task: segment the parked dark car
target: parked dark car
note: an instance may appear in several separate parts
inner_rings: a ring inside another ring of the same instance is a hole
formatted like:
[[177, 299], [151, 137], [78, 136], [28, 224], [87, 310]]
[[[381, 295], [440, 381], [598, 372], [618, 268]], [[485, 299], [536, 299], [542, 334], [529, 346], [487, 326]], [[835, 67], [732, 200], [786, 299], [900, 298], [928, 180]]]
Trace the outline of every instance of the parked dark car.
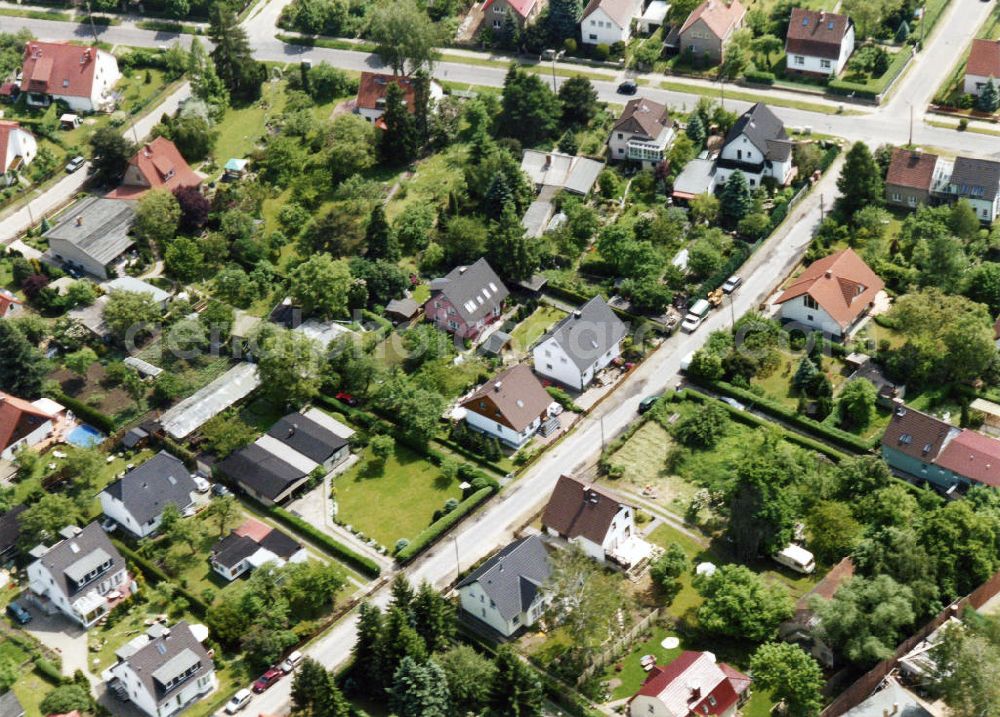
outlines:
[[214, 496], [221, 497], [225, 497], [232, 494], [230, 490], [224, 485], [220, 483], [216, 483], [212, 485], [211, 491]]
[[11, 602], [7, 607], [7, 613], [12, 619], [20, 625], [25, 625], [31, 622], [32, 616], [26, 609], [16, 602]]
[[638, 407], [638, 413], [643, 414], [652, 409], [660, 398], [659, 394], [658, 395], [649, 396], [641, 400]]
[[259, 694], [267, 690], [281, 679], [284, 673], [277, 667], [273, 667], [269, 669], [252, 684], [252, 692]]
[[632, 80], [626, 80], [620, 83], [617, 90], [618, 94], [628, 95], [632, 95], [636, 94], [638, 87], [636, 82]]

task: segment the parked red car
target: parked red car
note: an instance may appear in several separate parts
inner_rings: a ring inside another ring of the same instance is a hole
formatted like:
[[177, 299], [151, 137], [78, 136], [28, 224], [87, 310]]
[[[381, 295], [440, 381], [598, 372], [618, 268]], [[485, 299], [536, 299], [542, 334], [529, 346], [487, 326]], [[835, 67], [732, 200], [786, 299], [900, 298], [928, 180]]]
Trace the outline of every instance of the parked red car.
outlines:
[[259, 694], [265, 691], [281, 679], [283, 675], [282, 671], [277, 667], [271, 667], [253, 683], [252, 688], [253, 692]]
[[345, 392], [338, 392], [335, 396], [336, 399], [352, 407], [357, 406], [359, 402], [357, 398], [350, 394]]

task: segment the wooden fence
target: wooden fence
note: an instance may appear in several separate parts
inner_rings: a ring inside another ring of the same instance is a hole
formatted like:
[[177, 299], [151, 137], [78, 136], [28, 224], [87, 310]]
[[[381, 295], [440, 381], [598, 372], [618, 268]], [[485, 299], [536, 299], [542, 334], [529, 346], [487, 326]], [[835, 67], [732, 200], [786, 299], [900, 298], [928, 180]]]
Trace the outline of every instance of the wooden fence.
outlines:
[[647, 615], [619, 637], [614, 640], [599, 654], [592, 658], [590, 665], [584, 669], [575, 682], [578, 687], [582, 685], [595, 674], [603, 669], [610, 663], [627, 653], [633, 646], [637, 637], [641, 635], [649, 629], [659, 617], [662, 609], [658, 608]]
[[900, 659], [906, 655], [950, 618], [960, 616], [967, 607], [978, 609], [1000, 592], [1000, 571], [970, 594], [953, 602], [919, 630], [898, 646], [892, 657], [881, 662], [856, 681], [823, 710], [820, 717], [838, 717], [867, 699], [876, 689], [897, 667]]

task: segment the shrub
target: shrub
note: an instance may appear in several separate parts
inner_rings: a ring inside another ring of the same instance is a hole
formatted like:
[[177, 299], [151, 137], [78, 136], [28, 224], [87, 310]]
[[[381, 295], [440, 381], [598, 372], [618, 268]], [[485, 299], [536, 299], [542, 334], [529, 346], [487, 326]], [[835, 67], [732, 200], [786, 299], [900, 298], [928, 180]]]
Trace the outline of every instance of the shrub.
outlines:
[[549, 386], [546, 389], [552, 399], [561, 405], [565, 410], [579, 413], [583, 413], [583, 409], [575, 403], [569, 394], [564, 390], [555, 386]]
[[486, 487], [479, 490], [474, 493], [457, 506], [455, 510], [440, 518], [418, 534], [412, 542], [396, 553], [396, 558], [399, 563], [404, 565], [414, 559], [418, 554], [438, 540], [442, 535], [492, 495], [494, 489]]
[[66, 395], [60, 391], [52, 389], [47, 391], [48, 396], [68, 409], [88, 423], [109, 434], [114, 432], [116, 425], [113, 419], [98, 411], [85, 403]]
[[774, 73], [765, 71], [755, 70], [747, 70], [744, 74], [744, 78], [748, 83], [770, 85], [774, 84], [776, 78]]
[[594, 47], [593, 53], [595, 58], [600, 61], [606, 61], [610, 54], [610, 49], [608, 45], [603, 43], [600, 43]]
[[43, 678], [56, 685], [62, 684], [63, 678], [60, 668], [45, 658], [40, 656], [35, 658], [34, 663], [35, 667]]

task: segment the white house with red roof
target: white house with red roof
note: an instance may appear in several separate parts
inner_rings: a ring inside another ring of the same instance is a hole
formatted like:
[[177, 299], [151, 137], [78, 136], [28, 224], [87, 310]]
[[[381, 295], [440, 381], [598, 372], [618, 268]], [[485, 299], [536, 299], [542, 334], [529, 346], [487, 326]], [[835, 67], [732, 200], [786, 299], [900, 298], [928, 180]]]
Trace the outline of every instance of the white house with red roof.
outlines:
[[53, 434], [55, 430], [55, 421], [64, 408], [49, 399], [41, 399], [31, 402], [0, 391], [0, 458], [11, 461], [18, 451], [35, 446]]
[[964, 75], [964, 92], [978, 96], [989, 81], [993, 80], [996, 86], [1000, 89], [1000, 41], [988, 39], [973, 39]]
[[15, 121], [0, 120], [0, 184], [9, 185], [16, 181], [17, 172], [32, 161], [37, 153], [37, 143], [33, 135], [22, 127]]
[[522, 29], [536, 20], [547, 3], [547, 0], [485, 0], [482, 7], [483, 18], [478, 29], [488, 27], [495, 31], [501, 29], [508, 12]]
[[19, 299], [11, 292], [5, 289], [0, 289], [0, 318], [8, 318], [17, 313], [23, 307], [23, 302]]
[[681, 717], [710, 715], [716, 717], [732, 717], [750, 697], [751, 678], [725, 663], [718, 663], [711, 652], [684, 651], [667, 666], [654, 666], [640, 690], [629, 702], [629, 717]]
[[[385, 112], [386, 95], [390, 84], [396, 84], [402, 89], [404, 105], [411, 114], [415, 113], [416, 93], [416, 83], [413, 78], [406, 76], [367, 72], [361, 72], [358, 92], [355, 102], [355, 111], [370, 122], [385, 130], [385, 124], [377, 122]], [[443, 89], [436, 81], [431, 80], [428, 88], [430, 109], [444, 96]]]
[[835, 337], [844, 337], [850, 334], [871, 307], [877, 294], [884, 289], [884, 283], [851, 248], [827, 256], [813, 263], [785, 289], [776, 302], [780, 307], [780, 316], [782, 321], [795, 323], [807, 329], [821, 331]]
[[198, 187], [201, 183], [203, 178], [191, 169], [173, 142], [164, 137], [158, 137], [144, 144], [130, 160], [120, 186], [108, 194], [107, 198], [118, 199], [138, 199], [149, 190], [162, 188], [171, 191], [179, 187]]
[[54, 101], [61, 101], [77, 112], [111, 111], [115, 104], [113, 88], [121, 77], [116, 58], [111, 54], [92, 46], [86, 47], [54, 42], [31, 41], [26, 43], [20, 83], [20, 91], [26, 94], [28, 104], [32, 106], [47, 106]]

